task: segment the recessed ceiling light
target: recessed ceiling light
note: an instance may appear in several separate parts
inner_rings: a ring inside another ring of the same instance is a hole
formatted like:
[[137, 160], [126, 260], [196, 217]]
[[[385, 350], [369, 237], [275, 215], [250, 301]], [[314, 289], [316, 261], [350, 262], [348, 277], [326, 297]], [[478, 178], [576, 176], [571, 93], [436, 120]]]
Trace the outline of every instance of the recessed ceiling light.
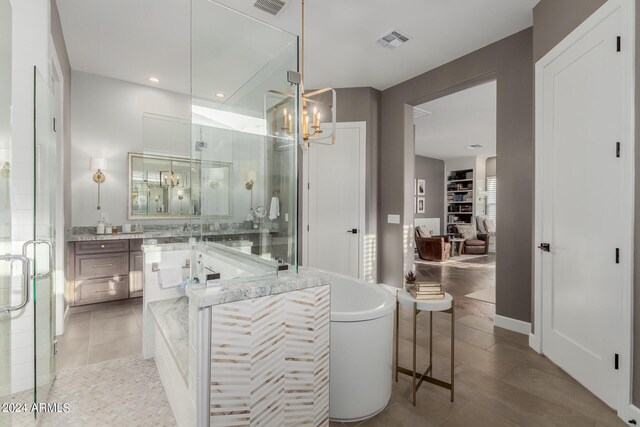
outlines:
[[152, 77], [154, 76], [150, 77], [149, 76], [148, 80], [153, 83], [159, 83], [160, 80], [156, 77]]
[[219, 98], [224, 98], [225, 96], [225, 94], [221, 92], [219, 92], [214, 95]]
[[484, 146], [479, 144], [478, 144], [475, 144], [468, 146], [465, 148], [472, 149], [484, 148]]

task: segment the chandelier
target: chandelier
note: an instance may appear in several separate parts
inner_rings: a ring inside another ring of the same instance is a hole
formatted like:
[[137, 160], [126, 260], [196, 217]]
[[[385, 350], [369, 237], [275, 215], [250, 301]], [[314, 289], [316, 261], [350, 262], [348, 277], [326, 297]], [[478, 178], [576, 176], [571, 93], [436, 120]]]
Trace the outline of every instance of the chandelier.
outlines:
[[[331, 145], [335, 143], [336, 125], [336, 93], [334, 89], [327, 88], [306, 92], [304, 88], [305, 50], [305, 1], [301, 0], [302, 12], [301, 44], [300, 59], [300, 73], [289, 71], [286, 79], [293, 85], [297, 83], [300, 93], [300, 109], [296, 109], [295, 95], [275, 90], [268, 90], [265, 96], [265, 108], [267, 120], [269, 124], [268, 135], [274, 138], [273, 143], [275, 148], [285, 148], [290, 146], [291, 142], [295, 140], [295, 134], [299, 131], [300, 143], [307, 149], [311, 143], [317, 143]], [[295, 113], [299, 110], [299, 126], [296, 126]]]
[[[330, 145], [335, 144], [336, 122], [336, 93], [334, 89], [330, 88], [326, 88], [307, 93], [305, 92], [304, 87], [305, 55], [305, 0], [301, 0], [301, 77], [300, 89], [301, 93], [301, 118], [300, 122], [302, 139], [308, 149], [309, 142], [323, 143]], [[330, 120], [323, 125], [322, 119]]]

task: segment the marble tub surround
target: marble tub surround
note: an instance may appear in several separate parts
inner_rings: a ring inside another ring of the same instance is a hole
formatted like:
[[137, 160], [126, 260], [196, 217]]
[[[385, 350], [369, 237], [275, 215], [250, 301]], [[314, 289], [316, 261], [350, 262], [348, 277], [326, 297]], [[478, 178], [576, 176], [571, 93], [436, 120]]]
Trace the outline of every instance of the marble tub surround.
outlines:
[[204, 389], [208, 398], [208, 406], [202, 416], [208, 416], [209, 426], [252, 425], [281, 426], [327, 426], [329, 422], [329, 373], [330, 285], [314, 287], [216, 305], [210, 308], [210, 360], [208, 364], [210, 371], [210, 386]]
[[147, 259], [152, 263], [157, 263], [160, 268], [165, 267], [158, 256], [150, 255], [162, 253], [166, 256], [177, 256], [180, 251], [191, 251], [188, 257], [192, 275], [202, 283], [206, 282], [206, 273], [220, 273], [221, 280], [239, 277], [250, 277], [266, 275], [275, 275], [283, 266], [274, 261], [245, 253], [229, 247], [225, 245], [212, 242], [197, 242], [193, 243], [179, 243], [142, 245], [142, 250], [149, 255]]
[[[143, 315], [144, 328], [143, 351], [145, 357], [151, 357], [153, 353], [155, 333], [155, 325], [148, 305], [154, 302], [179, 298], [185, 296], [185, 290], [180, 283], [161, 283], [161, 270], [167, 269], [181, 272], [181, 281], [185, 281], [190, 278], [200, 278], [204, 284], [206, 274], [212, 271], [221, 273], [221, 280], [210, 282], [215, 287], [222, 286], [230, 280], [237, 284], [250, 278], [276, 275], [277, 263], [263, 260], [256, 256], [246, 254], [222, 245], [209, 242], [183, 243], [152, 245], [143, 245], [144, 308]], [[190, 304], [199, 307], [203, 307], [202, 300], [210, 303], [216, 299], [220, 301], [237, 300], [245, 288], [241, 286], [236, 289], [230, 289], [226, 292], [215, 291], [210, 293], [197, 292], [195, 296], [201, 298], [194, 300], [190, 299]], [[199, 285], [187, 285], [187, 292]], [[264, 289], [260, 286], [256, 293], [264, 293]], [[206, 288], [203, 284], [199, 287]], [[213, 298], [212, 294], [218, 295]]]
[[[248, 235], [246, 236], [265, 235], [278, 232], [276, 228], [272, 227], [268, 229], [243, 229], [241, 224], [228, 224], [220, 225], [219, 229], [215, 229], [211, 227], [202, 227], [199, 225], [187, 225], [186, 230], [184, 224], [177, 225], [173, 224], [163, 225], [149, 225], [143, 225], [143, 232], [121, 233], [121, 226], [118, 226], [118, 232], [114, 234], [96, 234], [96, 227], [83, 226], [69, 227], [66, 230], [66, 241], [85, 241], [108, 240], [133, 239], [176, 238], [183, 238], [186, 240], [191, 237], [206, 239], [218, 237]], [[131, 230], [135, 230], [134, 226]]]
[[201, 283], [206, 283], [206, 274], [213, 272], [220, 273], [221, 280], [239, 277], [248, 277], [268, 275], [275, 275], [279, 269], [284, 267], [273, 260], [250, 255], [222, 244], [210, 242], [202, 242], [194, 245], [194, 264], [197, 269], [198, 265], [198, 260], [200, 260], [204, 271], [194, 271]]
[[[252, 424], [260, 423], [268, 425], [300, 424], [327, 425], [329, 415], [329, 356], [330, 278], [326, 273], [303, 267], [297, 274], [293, 266], [286, 266], [215, 243], [206, 242], [160, 245], [144, 245], [144, 290], [145, 294], [143, 353], [145, 358], [154, 357], [178, 426]], [[186, 286], [186, 297], [179, 285], [159, 284], [157, 269], [175, 269], [185, 267], [188, 259], [188, 268], [184, 268], [185, 274], [196, 276], [211, 271], [221, 272], [221, 279]]]
[[[153, 353], [155, 333], [154, 329], [156, 323], [149, 308], [151, 303], [158, 301], [173, 300], [186, 296], [179, 283], [171, 284], [161, 284], [159, 272], [154, 270], [154, 264], [163, 269], [181, 269], [183, 279], [189, 278], [191, 274], [192, 244], [169, 244], [167, 245], [143, 245], [144, 306], [143, 311], [143, 353], [145, 357], [152, 357]], [[189, 268], [182, 268], [189, 264]]]
[[177, 365], [179, 371], [186, 383], [188, 379], [189, 356], [188, 327], [189, 301], [187, 297], [182, 297], [166, 300], [153, 302], [149, 304], [149, 309]]
[[321, 271], [307, 268], [300, 268], [297, 274], [293, 271], [281, 272], [277, 275], [248, 278], [240, 278], [210, 282], [205, 285], [195, 285], [187, 288], [187, 295], [190, 299], [190, 303], [200, 308], [249, 299], [258, 298], [322, 286], [327, 286], [331, 283], [329, 275]]

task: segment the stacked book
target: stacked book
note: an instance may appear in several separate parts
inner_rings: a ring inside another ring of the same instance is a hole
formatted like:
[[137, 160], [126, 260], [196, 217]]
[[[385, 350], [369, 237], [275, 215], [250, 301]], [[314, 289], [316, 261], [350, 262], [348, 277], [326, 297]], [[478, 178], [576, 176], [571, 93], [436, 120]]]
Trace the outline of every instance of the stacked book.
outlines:
[[444, 299], [444, 293], [441, 284], [434, 282], [417, 282], [411, 287], [410, 292], [413, 298], [417, 300], [437, 300]]

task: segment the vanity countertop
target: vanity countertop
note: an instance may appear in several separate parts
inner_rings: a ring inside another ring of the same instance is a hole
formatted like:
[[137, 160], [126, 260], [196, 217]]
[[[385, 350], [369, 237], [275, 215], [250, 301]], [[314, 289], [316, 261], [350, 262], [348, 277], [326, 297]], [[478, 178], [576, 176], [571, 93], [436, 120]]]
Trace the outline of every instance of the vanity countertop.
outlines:
[[209, 281], [207, 285], [196, 285], [187, 287], [187, 295], [190, 299], [190, 303], [194, 303], [198, 308], [273, 295], [328, 285], [331, 283], [328, 273], [319, 270], [300, 267], [298, 275], [293, 271], [282, 271], [277, 275], [248, 278], [244, 277], [220, 281]]
[[[168, 238], [184, 237], [185, 241], [192, 235], [190, 231], [179, 231], [174, 228], [168, 227], [157, 227], [157, 226], [140, 233], [130, 233], [104, 234], [100, 235], [95, 233], [95, 227], [76, 227], [72, 230], [67, 231], [66, 238], [66, 242], [87, 241], [116, 240]], [[202, 237], [230, 236], [245, 235], [267, 234], [274, 233], [274, 231], [259, 229], [223, 229], [219, 230], [212, 230], [203, 232]], [[194, 236], [200, 236], [200, 231], [194, 231]]]

